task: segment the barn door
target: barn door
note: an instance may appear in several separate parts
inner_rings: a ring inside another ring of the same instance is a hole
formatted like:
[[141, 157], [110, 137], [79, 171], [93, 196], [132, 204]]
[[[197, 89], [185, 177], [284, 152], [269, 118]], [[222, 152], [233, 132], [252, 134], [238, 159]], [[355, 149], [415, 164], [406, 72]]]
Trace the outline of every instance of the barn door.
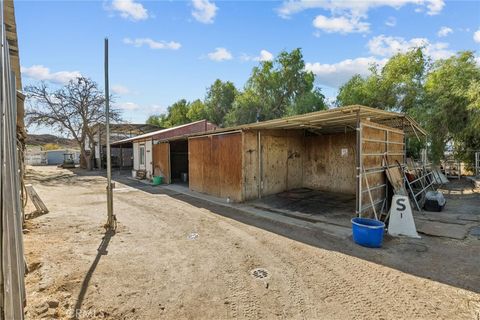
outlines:
[[153, 144], [153, 175], [159, 175], [164, 177], [164, 183], [171, 183], [171, 179], [170, 156], [170, 144], [167, 142], [163, 143]]

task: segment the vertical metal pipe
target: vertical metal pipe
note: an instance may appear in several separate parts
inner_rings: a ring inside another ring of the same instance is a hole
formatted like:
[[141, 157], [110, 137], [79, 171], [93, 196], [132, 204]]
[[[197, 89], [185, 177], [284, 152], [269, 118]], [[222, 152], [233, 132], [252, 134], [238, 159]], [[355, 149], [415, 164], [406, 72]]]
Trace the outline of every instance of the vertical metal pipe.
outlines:
[[107, 228], [114, 229], [113, 200], [113, 196], [111, 178], [111, 161], [110, 138], [109, 103], [109, 86], [108, 63], [108, 38], [105, 38], [105, 63], [104, 67], [105, 71], [105, 102], [106, 124], [106, 142], [107, 180], [107, 209], [108, 213]]
[[362, 136], [361, 127], [360, 114], [358, 109], [357, 113], [356, 134], [356, 201], [356, 213], [358, 217], [361, 217], [361, 213], [362, 191], [361, 184], [362, 186], [362, 157], [361, 153], [362, 149]]

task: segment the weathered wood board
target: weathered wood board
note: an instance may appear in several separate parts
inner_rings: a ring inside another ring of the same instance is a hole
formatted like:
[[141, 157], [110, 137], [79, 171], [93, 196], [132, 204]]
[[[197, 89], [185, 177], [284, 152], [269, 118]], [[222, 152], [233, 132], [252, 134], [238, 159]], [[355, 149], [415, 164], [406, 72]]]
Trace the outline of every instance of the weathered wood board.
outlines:
[[154, 175], [163, 175], [165, 184], [171, 183], [170, 166], [170, 152], [169, 143], [160, 143], [153, 145], [153, 165]]
[[189, 184], [191, 190], [209, 194], [239, 202], [243, 200], [242, 193], [242, 133], [234, 133], [232, 134], [227, 134], [190, 138], [189, 141], [189, 173], [190, 177]]
[[356, 137], [354, 132], [342, 133], [305, 137], [305, 150], [306, 154], [303, 161], [304, 173], [303, 186], [309, 188], [342, 193], [355, 194], [355, 179], [356, 175], [355, 168], [355, 155]]
[[[368, 180], [368, 184], [371, 190], [372, 199], [378, 212], [383, 204], [382, 200], [386, 199], [386, 188], [380, 186], [386, 184], [386, 173], [384, 168], [384, 155], [387, 154], [390, 166], [398, 163], [404, 163], [404, 135], [403, 131], [368, 121], [361, 121], [361, 135], [362, 140], [361, 151], [362, 156], [361, 159], [362, 172], [364, 168], [368, 174], [362, 173], [361, 186], [361, 203], [362, 207], [371, 206], [371, 200], [367, 191], [367, 185], [365, 175]], [[364, 217], [373, 214], [373, 208], [363, 209]]]

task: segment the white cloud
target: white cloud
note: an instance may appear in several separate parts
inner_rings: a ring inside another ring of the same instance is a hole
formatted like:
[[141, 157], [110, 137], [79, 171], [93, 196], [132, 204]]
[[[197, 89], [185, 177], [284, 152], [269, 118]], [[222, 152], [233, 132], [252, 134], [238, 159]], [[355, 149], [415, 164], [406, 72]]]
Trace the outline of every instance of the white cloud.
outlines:
[[443, 0], [429, 0], [425, 2], [428, 9], [427, 14], [430, 15], [436, 15], [440, 13], [445, 5], [445, 1]]
[[437, 36], [440, 37], [445, 37], [449, 35], [447, 34], [453, 33], [453, 29], [450, 28], [445, 26], [442, 26], [437, 33]]
[[162, 105], [157, 104], [153, 104], [148, 107], [148, 114], [151, 115], [155, 115], [162, 114], [167, 112], [167, 107], [162, 106]]
[[216, 48], [215, 51], [208, 53], [207, 56], [210, 60], [217, 61], [222, 61], [234, 59], [231, 53], [226, 49], [221, 47], [218, 48]]
[[353, 59], [347, 59], [334, 64], [310, 63], [306, 63], [305, 69], [312, 72], [316, 75], [316, 81], [321, 84], [335, 88], [339, 87], [350, 79], [353, 75], [358, 74], [362, 76], [367, 76], [369, 73], [369, 69], [372, 64], [377, 64], [382, 67], [387, 61], [387, 59], [378, 59], [374, 57], [361, 57]]
[[277, 10], [279, 15], [284, 18], [289, 18], [294, 14], [309, 9], [322, 9], [330, 12], [331, 16], [329, 17], [322, 15], [317, 16], [313, 22], [314, 26], [327, 32], [333, 32], [348, 33], [355, 32], [364, 33], [369, 31], [369, 23], [365, 21], [368, 17], [368, 11], [375, 8], [388, 6], [397, 9], [409, 4], [417, 5], [416, 13], [420, 7], [422, 12], [426, 8], [427, 14], [432, 15], [439, 14], [445, 5], [444, 0], [342, 0], [285, 0], [281, 6]]
[[21, 73], [27, 77], [37, 80], [48, 81], [54, 83], [61, 84], [65, 84], [69, 82], [69, 81], [82, 75], [79, 71], [61, 71], [52, 73], [49, 68], [42, 65], [34, 65], [30, 67], [21, 67]]
[[313, 22], [314, 27], [328, 33], [334, 33], [336, 32], [344, 34], [349, 33], [363, 33], [369, 31], [369, 23], [360, 21], [358, 18], [339, 17], [335, 17], [329, 18], [322, 15], [318, 15]]
[[270, 61], [274, 58], [272, 53], [266, 50], [261, 50], [260, 52], [260, 56], [258, 58], [259, 61]]
[[130, 111], [139, 109], [141, 107], [137, 104], [132, 102], [120, 102], [122, 103], [117, 103], [116, 105], [119, 109], [126, 110]]
[[134, 20], [132, 21], [146, 20], [149, 16], [147, 9], [145, 9], [141, 3], [135, 2], [135, 0], [113, 0], [110, 8], [111, 10], [119, 12], [121, 17], [127, 19]]
[[475, 42], [480, 43], [480, 29], [479, 29], [475, 32], [474, 33], [473, 38]]
[[210, 2], [209, 0], [192, 0], [192, 4], [194, 9], [192, 11], [192, 16], [199, 22], [207, 24], [210, 24], [214, 22], [214, 18], [218, 9], [214, 2]]
[[181, 44], [177, 42], [173, 41], [168, 42], [164, 41], [156, 41], [149, 38], [135, 38], [137, 39], [124, 38], [123, 41], [126, 44], [132, 45], [136, 47], [140, 47], [144, 45], [148, 46], [152, 49], [161, 49], [178, 50], [181, 46]]
[[274, 57], [272, 53], [264, 49], [263, 48], [260, 52], [259, 56], [250, 56], [245, 54], [240, 57], [241, 60], [246, 61], [270, 61], [274, 59]]
[[370, 9], [386, 6], [398, 9], [406, 5], [411, 4], [419, 6], [422, 8], [426, 7], [427, 11], [427, 14], [432, 15], [438, 14], [443, 8], [445, 4], [444, 0], [363, 0], [346, 0], [342, 1], [336, 0], [287, 0], [276, 10], [281, 17], [287, 18], [296, 13], [309, 9], [321, 9], [328, 10], [333, 14], [343, 14], [347, 13], [353, 16], [360, 17], [365, 17]]
[[401, 37], [394, 37], [381, 35], [373, 38], [368, 42], [367, 46], [370, 52], [376, 56], [389, 57], [398, 53], [404, 53], [413, 48], [422, 47], [424, 48], [424, 52], [435, 60], [447, 58], [454, 53], [448, 49], [449, 45], [448, 43], [441, 42], [431, 43], [427, 38], [414, 38], [407, 40]]
[[111, 87], [111, 91], [116, 94], [123, 95], [129, 94], [130, 92], [129, 88], [126, 87], [122, 85], [120, 85], [116, 84], [118, 85], [114, 85]]
[[388, 27], [392, 27], [396, 26], [397, 22], [396, 18], [392, 16], [390, 17], [385, 21], [385, 25], [390, 26]]

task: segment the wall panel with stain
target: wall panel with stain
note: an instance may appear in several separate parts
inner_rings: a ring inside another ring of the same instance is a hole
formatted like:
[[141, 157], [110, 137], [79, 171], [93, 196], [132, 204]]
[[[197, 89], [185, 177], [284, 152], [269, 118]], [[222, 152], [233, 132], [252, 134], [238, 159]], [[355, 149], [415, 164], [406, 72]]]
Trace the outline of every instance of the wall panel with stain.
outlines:
[[351, 132], [309, 136], [305, 137], [305, 157], [303, 162], [304, 172], [303, 186], [309, 188], [342, 193], [355, 194], [355, 157], [356, 137], [355, 132]]
[[189, 185], [191, 190], [208, 194], [238, 202], [243, 200], [242, 193], [243, 184], [242, 183], [243, 176], [242, 163], [242, 133], [232, 133], [190, 138], [189, 141], [189, 168], [190, 180]]

